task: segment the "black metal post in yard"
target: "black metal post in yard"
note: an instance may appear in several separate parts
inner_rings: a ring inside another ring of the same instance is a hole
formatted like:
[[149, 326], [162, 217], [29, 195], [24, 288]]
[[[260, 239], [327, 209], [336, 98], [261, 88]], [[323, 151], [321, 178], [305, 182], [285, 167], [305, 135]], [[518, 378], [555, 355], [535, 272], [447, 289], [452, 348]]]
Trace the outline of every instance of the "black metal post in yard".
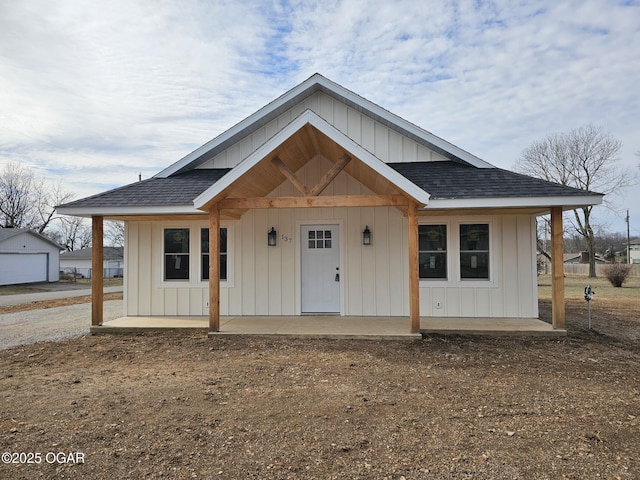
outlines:
[[592, 298], [593, 295], [595, 295], [595, 291], [592, 289], [591, 285], [587, 285], [585, 288], [584, 293], [584, 297], [587, 302], [588, 306], [588, 329], [591, 329], [591, 313], [590, 302]]

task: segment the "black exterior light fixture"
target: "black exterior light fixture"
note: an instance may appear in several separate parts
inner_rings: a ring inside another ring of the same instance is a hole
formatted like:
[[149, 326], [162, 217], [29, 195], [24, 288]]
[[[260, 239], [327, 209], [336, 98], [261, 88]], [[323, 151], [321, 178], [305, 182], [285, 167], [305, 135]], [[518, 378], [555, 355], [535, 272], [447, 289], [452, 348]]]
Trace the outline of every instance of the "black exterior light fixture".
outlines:
[[370, 231], [368, 226], [364, 226], [366, 227], [362, 233], [362, 244], [367, 246], [371, 245], [371, 231]]
[[271, 229], [268, 233], [268, 246], [276, 246], [277, 242], [277, 233], [273, 226]]

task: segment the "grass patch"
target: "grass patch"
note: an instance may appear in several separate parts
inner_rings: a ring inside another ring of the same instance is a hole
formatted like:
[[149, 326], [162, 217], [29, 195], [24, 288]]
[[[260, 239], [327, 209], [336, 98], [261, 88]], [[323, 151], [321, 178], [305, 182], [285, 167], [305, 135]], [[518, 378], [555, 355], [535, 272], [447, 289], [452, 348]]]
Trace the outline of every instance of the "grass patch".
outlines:
[[[570, 299], [584, 299], [584, 288], [589, 284], [596, 292], [594, 300], [603, 299], [613, 300], [617, 299], [640, 300], [640, 277], [630, 277], [622, 287], [617, 288], [612, 286], [608, 280], [604, 277], [590, 278], [586, 276], [572, 275], [565, 275], [565, 298]], [[552, 279], [550, 274], [538, 276], [538, 294], [540, 299], [551, 299], [551, 290]]]
[[6, 285], [4, 286], [0, 286], [0, 295], [14, 295], [28, 293], [34, 293], [41, 292], [42, 290], [23, 285]]
[[[68, 285], [70, 286], [62, 289], [74, 289], [73, 285], [77, 289], [91, 289], [91, 279], [77, 279], [76, 282], [61, 282], [30, 284], [8, 285], [0, 286], [0, 296], [7, 295], [15, 295], [33, 293], [38, 293], [58, 290], [60, 289], [55, 287], [59, 284]], [[123, 285], [123, 278], [109, 278], [104, 280], [104, 287], [121, 286]]]
[[[119, 286], [123, 286], [123, 278], [105, 278], [103, 282], [104, 287]], [[91, 279], [76, 279], [75, 283], [78, 285], [86, 285], [87, 289], [91, 287]], [[74, 283], [72, 282], [60, 282], [63, 283]]]

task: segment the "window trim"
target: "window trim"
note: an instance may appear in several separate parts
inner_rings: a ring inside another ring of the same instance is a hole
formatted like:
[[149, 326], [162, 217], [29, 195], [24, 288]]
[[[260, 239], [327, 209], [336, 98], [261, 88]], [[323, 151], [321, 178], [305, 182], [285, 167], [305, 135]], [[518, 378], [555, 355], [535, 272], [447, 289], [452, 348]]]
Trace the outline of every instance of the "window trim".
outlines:
[[[209, 279], [204, 277], [205, 270], [203, 268], [203, 260], [205, 255], [210, 256], [208, 251], [203, 251], [202, 246], [202, 232], [205, 230], [209, 230], [208, 226], [197, 227], [199, 238], [198, 236], [199, 253], [198, 251], [199, 259], [199, 266], [198, 270], [199, 276], [199, 281], [202, 283], [209, 283]], [[220, 280], [221, 284], [228, 281], [229, 275], [229, 228], [225, 225], [220, 225], [219, 229], [222, 230], [222, 229], [226, 230], [227, 238], [227, 249], [224, 253], [226, 260], [226, 278]], [[224, 252], [219, 252], [221, 256]]]
[[[419, 221], [419, 225], [446, 225], [448, 238], [447, 243], [447, 279], [437, 279], [419, 278], [420, 288], [445, 287], [485, 287], [489, 286], [496, 287], [498, 286], [496, 282], [499, 277], [499, 272], [496, 272], [496, 246], [500, 244], [499, 239], [495, 239], [496, 231], [496, 218], [484, 216], [480, 217], [461, 216], [460, 218], [450, 218], [444, 221], [438, 221], [437, 218], [432, 218]], [[484, 279], [472, 278], [462, 279], [460, 269], [460, 225], [465, 224], [487, 224], [489, 228], [489, 279]]]
[[[159, 281], [157, 285], [161, 288], [207, 288], [209, 280], [201, 280], [201, 247], [200, 228], [208, 228], [208, 223], [200, 222], [187, 224], [180, 222], [168, 222], [160, 225], [160, 254], [157, 258], [159, 270], [159, 275], [153, 274]], [[164, 231], [167, 229], [185, 229], [189, 230], [190, 239], [189, 244], [190, 253], [189, 254], [189, 279], [179, 280], [165, 280], [164, 239]], [[235, 222], [227, 220], [220, 223], [220, 228], [227, 228], [227, 280], [220, 280], [220, 288], [229, 288], [234, 287], [235, 261], [234, 243], [235, 241]]]
[[[161, 249], [162, 254], [161, 267], [162, 282], [173, 285], [180, 284], [188, 284], [191, 280], [192, 270], [193, 272], [192, 258], [193, 240], [191, 230], [189, 227], [181, 226], [162, 226]], [[177, 278], [167, 278], [166, 259], [167, 255], [172, 255], [166, 252], [165, 237], [167, 230], [184, 230], [188, 231], [189, 238], [188, 247], [188, 252], [179, 254], [179, 255], [187, 257], [189, 270], [188, 271], [188, 278], [183, 279]]]
[[[495, 244], [494, 237], [495, 233], [494, 222], [492, 219], [482, 218], [466, 218], [466, 217], [456, 222], [456, 243], [457, 247], [456, 258], [457, 278], [460, 283], [466, 286], [485, 286], [489, 283], [495, 283], [495, 264], [494, 260], [495, 254]], [[487, 261], [488, 274], [488, 278], [462, 278], [460, 257], [462, 252], [460, 241], [460, 227], [463, 225], [471, 225], [473, 224], [483, 224], [488, 226], [488, 263]]]
[[[230, 288], [234, 286], [234, 274], [235, 270], [234, 265], [235, 258], [234, 253], [234, 223], [227, 221], [222, 221], [220, 224], [220, 228], [227, 228], [227, 279], [220, 279], [220, 286]], [[201, 244], [200, 230], [204, 228], [209, 228], [209, 224], [199, 224], [193, 228], [197, 228], [198, 236], [197, 242], [198, 250], [197, 278], [193, 281], [200, 286], [206, 286], [209, 284], [209, 280], [202, 280]]]
[[[451, 278], [451, 264], [450, 260], [451, 240], [451, 229], [450, 222], [446, 221], [446, 222], [439, 221], [441, 222], [431, 221], [433, 222], [429, 222], [419, 223], [418, 229], [422, 226], [434, 226], [432, 225], [444, 226], [446, 230], [446, 250], [443, 252], [446, 253], [446, 268], [445, 277], [430, 278], [428, 277], [419, 277], [419, 281], [429, 282], [430, 285], [436, 282], [448, 283]], [[419, 243], [418, 245], [418, 257], [420, 254]]]

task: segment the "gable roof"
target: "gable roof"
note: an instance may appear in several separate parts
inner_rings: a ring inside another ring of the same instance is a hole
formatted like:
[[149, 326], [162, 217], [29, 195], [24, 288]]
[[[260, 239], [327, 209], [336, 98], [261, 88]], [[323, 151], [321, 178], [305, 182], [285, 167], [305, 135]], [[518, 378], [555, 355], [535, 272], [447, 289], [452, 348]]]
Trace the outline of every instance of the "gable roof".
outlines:
[[[193, 200], [194, 206], [201, 209], [217, 197], [221, 196], [233, 183], [237, 181], [259, 163], [273, 157], [273, 152], [305, 127], [310, 126], [325, 136], [332, 142], [354, 157], [353, 160], [360, 162], [403, 192], [411, 197], [421, 204], [427, 204], [429, 200], [429, 194], [405, 177], [393, 169], [310, 110], [306, 110], [245, 159], [217, 182]], [[273, 189], [268, 187], [264, 194]], [[276, 185], [282, 182], [278, 181]]]
[[[198, 214], [209, 204], [224, 197], [266, 196], [286, 179], [271, 161], [277, 156], [294, 173], [307, 162], [319, 155], [335, 163], [340, 155], [352, 157], [344, 171], [378, 194], [402, 194], [412, 198], [428, 209], [519, 207], [544, 208], [563, 205], [566, 209], [601, 203], [602, 195], [563, 186], [500, 169], [429, 133], [319, 75], [315, 75], [217, 137], [151, 178], [57, 207], [60, 213], [72, 215], [100, 215], [104, 216]], [[449, 159], [444, 161], [401, 163], [386, 163], [310, 109], [304, 111], [279, 130], [233, 168], [198, 168], [218, 154], [283, 114], [316, 92], [323, 92], [409, 138]]]
[[[68, 260], [72, 259], [79, 260], [88, 260], [92, 258], [92, 247], [88, 247], [83, 249], [63, 252], [61, 255], [61, 260]], [[103, 247], [103, 258], [106, 260], [110, 260], [123, 259], [124, 251], [123, 247]]]
[[62, 247], [58, 244], [41, 234], [32, 230], [25, 228], [0, 228], [0, 243], [5, 241], [18, 235], [27, 234], [36, 237], [41, 240], [46, 242], [61, 250], [64, 250], [64, 247]]
[[198, 167], [241, 139], [256, 131], [295, 105], [319, 91], [336, 99], [405, 136], [451, 160], [464, 162], [479, 168], [490, 168], [494, 166], [485, 161], [388, 111], [368, 100], [316, 73], [308, 79], [265, 106], [236, 125], [192, 152], [177, 162], [158, 173], [156, 177], [166, 177], [179, 172]]

